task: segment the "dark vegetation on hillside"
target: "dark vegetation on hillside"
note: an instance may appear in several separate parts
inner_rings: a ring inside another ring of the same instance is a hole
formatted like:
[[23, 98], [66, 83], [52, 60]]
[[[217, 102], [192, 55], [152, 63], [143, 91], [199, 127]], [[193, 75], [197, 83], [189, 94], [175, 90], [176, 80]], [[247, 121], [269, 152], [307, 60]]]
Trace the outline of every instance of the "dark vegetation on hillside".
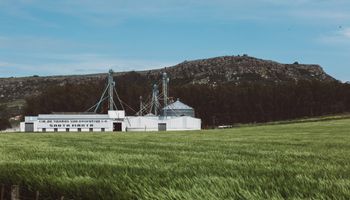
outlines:
[[[204, 127], [226, 124], [263, 122], [293, 119], [303, 117], [307, 117], [350, 112], [350, 85], [341, 83], [336, 81], [304, 81], [277, 83], [250, 83], [232, 84], [228, 83], [212, 85], [204, 84], [181, 85], [176, 79], [170, 82], [170, 96], [177, 98], [189, 105], [195, 108], [196, 116], [202, 119]], [[103, 88], [105, 85], [105, 81], [101, 81], [96, 84], [91, 83], [85, 84], [68, 84], [61, 86], [54, 86], [50, 87], [41, 94], [26, 99], [27, 105], [24, 112], [25, 115], [35, 115], [41, 113], [64, 112], [78, 112], [84, 111], [96, 103], [100, 96]], [[116, 78], [117, 90], [121, 99], [134, 109], [124, 106], [128, 115], [134, 115], [139, 106], [139, 96], [143, 96], [145, 100], [151, 93], [151, 88], [154, 81], [159, 80], [157, 76], [152, 80], [135, 72], [130, 72]], [[99, 112], [106, 112], [108, 107], [104, 104], [104, 108]]]
[[2, 105], [1, 107], [0, 105], [0, 130], [4, 130], [11, 127], [9, 120], [10, 116], [10, 115], [7, 111], [6, 107]]

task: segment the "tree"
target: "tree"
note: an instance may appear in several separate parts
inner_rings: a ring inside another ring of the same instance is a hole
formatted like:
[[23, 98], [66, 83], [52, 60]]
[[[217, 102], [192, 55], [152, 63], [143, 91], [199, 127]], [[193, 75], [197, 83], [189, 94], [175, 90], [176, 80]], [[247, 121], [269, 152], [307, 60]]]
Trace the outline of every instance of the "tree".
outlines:
[[4, 130], [11, 127], [11, 125], [9, 121], [9, 118], [8, 113], [5, 106], [0, 106], [0, 130]]

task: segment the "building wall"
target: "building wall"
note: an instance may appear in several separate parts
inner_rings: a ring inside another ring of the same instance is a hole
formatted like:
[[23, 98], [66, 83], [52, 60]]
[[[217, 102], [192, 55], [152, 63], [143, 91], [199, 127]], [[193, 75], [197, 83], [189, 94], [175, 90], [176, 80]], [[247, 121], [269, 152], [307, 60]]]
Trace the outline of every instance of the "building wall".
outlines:
[[127, 131], [158, 131], [158, 117], [145, 117], [141, 116], [139, 117], [128, 117], [125, 119], [125, 123], [127, 128]]
[[20, 122], [20, 132], [25, 132], [25, 122]]
[[167, 120], [167, 130], [171, 130], [175, 131], [180, 130], [200, 130], [201, 128], [201, 121], [200, 119], [186, 116], [182, 117], [178, 117]]
[[55, 132], [56, 129], [58, 133], [59, 132], [67, 132], [67, 128], [69, 132], [78, 132], [79, 129], [81, 129], [81, 132], [90, 132], [90, 129], [95, 132], [101, 132], [103, 128], [105, 132], [113, 132], [113, 123], [122, 123], [122, 131], [125, 131], [126, 127], [125, 122], [121, 120], [107, 119], [87, 119], [85, 115], [83, 119], [68, 119], [70, 118], [65, 119], [61, 117], [62, 118], [56, 119], [51, 117], [47, 119], [43, 118], [27, 118], [27, 121], [21, 122], [20, 127], [21, 132], [25, 132], [26, 123], [33, 123], [34, 127], [34, 132]]
[[89, 119], [85, 114], [80, 120], [79, 118], [73, 119], [64, 119], [62, 115], [61, 118], [57, 119], [53, 118], [53, 116], [49, 116], [47, 119], [43, 118], [28, 118], [26, 122], [21, 122], [21, 131], [24, 132], [25, 130], [25, 123], [33, 123], [34, 127], [34, 132], [55, 132], [56, 128], [58, 132], [67, 132], [66, 128], [69, 129], [69, 132], [78, 132], [78, 128], [80, 128], [82, 132], [90, 132], [90, 127], [95, 132], [101, 132], [103, 127], [106, 132], [113, 132], [113, 123], [122, 123], [122, 131], [159, 131], [159, 124], [166, 124], [166, 130], [170, 131], [193, 130], [201, 130], [201, 121], [200, 119], [187, 116], [177, 117], [168, 117], [166, 118], [154, 116], [154, 117], [145, 116], [131, 117], [127, 117], [123, 120], [109, 119]]
[[128, 117], [128, 120], [124, 120], [127, 126], [127, 131], [158, 131], [158, 124], [161, 123], [165, 123], [166, 125], [167, 130], [171, 131], [190, 130], [200, 130], [201, 128], [201, 119], [186, 116], [180, 117], [173, 117], [163, 118], [153, 117], [142, 116], [138, 117]]

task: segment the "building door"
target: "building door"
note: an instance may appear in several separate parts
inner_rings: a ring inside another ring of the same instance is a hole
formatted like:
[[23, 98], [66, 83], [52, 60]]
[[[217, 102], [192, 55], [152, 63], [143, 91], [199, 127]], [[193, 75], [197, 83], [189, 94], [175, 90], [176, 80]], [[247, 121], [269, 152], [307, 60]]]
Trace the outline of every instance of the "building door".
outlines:
[[25, 132], [34, 132], [34, 124], [32, 123], [25, 123]]
[[166, 123], [158, 123], [158, 131], [166, 131], [167, 129]]
[[118, 122], [117, 123], [113, 123], [113, 130], [114, 132], [118, 132], [122, 131], [122, 123]]

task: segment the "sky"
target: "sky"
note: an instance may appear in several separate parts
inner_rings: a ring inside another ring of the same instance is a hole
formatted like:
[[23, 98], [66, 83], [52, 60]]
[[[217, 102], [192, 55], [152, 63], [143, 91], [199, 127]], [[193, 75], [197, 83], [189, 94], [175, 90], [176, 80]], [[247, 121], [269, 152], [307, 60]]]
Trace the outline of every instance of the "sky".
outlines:
[[286, 63], [320, 64], [327, 73], [342, 81], [350, 81], [350, 0], [180, 0], [25, 0], [0, 0], [0, 77], [13, 77], [39, 75], [41, 76], [52, 75], [83, 74], [107, 72], [111, 68], [116, 71], [143, 70], [171, 66], [186, 60], [200, 59], [228, 55], [240, 55], [247, 54], [254, 57]]

